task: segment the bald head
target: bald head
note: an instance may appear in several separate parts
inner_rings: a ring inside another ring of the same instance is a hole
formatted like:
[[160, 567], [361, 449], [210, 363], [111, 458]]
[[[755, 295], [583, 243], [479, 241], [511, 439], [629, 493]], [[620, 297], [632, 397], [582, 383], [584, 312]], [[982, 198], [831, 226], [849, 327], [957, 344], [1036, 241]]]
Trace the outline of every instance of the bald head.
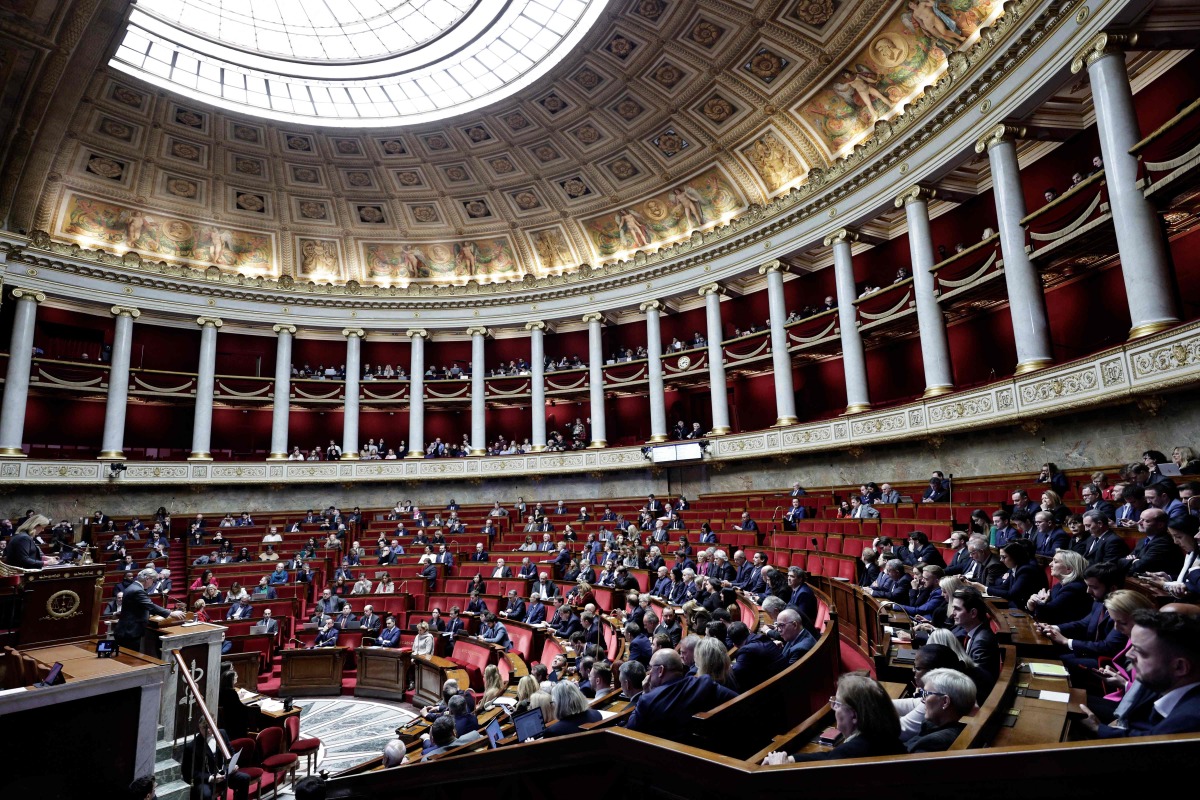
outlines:
[[1159, 611], [1165, 613], [1175, 613], [1192, 617], [1200, 617], [1200, 606], [1194, 604], [1182, 603], [1170, 603], [1161, 607]]

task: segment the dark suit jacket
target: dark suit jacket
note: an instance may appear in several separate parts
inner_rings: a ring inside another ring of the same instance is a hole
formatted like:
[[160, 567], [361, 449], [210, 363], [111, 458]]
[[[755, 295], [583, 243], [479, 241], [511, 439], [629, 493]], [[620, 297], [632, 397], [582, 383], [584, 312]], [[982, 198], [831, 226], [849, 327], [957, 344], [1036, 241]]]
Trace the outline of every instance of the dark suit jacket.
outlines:
[[780, 654], [784, 657], [788, 664], [794, 663], [814, 646], [816, 645], [816, 639], [808, 630], [803, 630], [790, 642], [785, 642]]
[[629, 642], [629, 656], [630, 660], [639, 661], [645, 666], [649, 665], [650, 658], [652, 654], [652, 645], [648, 636], [644, 633], [640, 633]]
[[524, 621], [526, 616], [526, 604], [518, 598], [511, 600], [504, 610], [507, 611], [507, 618], [511, 620]]
[[815, 623], [818, 610], [818, 602], [815, 594], [807, 583], [790, 592], [790, 597], [784, 597], [788, 604], [800, 610], [810, 623]]
[[990, 586], [997, 582], [1006, 572], [1006, 568], [995, 554], [989, 554], [988, 559], [982, 564], [975, 564], [974, 574], [972, 579], [987, 586]]
[[336, 645], [339, 637], [339, 632], [338, 628], [334, 627], [326, 631], [319, 633], [314, 643], [313, 647], [331, 647]]
[[117, 639], [130, 640], [140, 640], [144, 633], [149, 618], [152, 614], [163, 616], [170, 614], [169, 610], [158, 605], [153, 602], [140, 583], [135, 582], [125, 589], [121, 614], [113, 630], [114, 635]]
[[1110, 657], [1120, 652], [1127, 642], [1127, 638], [1116, 630], [1112, 620], [1107, 613], [1102, 601], [1093, 601], [1092, 609], [1087, 616], [1077, 620], [1059, 625], [1060, 633], [1065, 637], [1073, 640], [1072, 651], [1076, 656], [1087, 658]]
[[978, 686], [978, 697], [986, 698], [998, 678], [1001, 668], [1000, 649], [995, 637], [986, 621], [975, 633], [967, 645], [967, 653], [985, 675], [987, 679], [984, 685]]
[[877, 741], [869, 739], [861, 734], [841, 744], [827, 752], [801, 753], [792, 754], [794, 759], [797, 763], [815, 762], [827, 760], [847, 759], [899, 754], [905, 752], [899, 740]]
[[735, 692], [717, 683], [708, 675], [693, 677], [685, 677], [642, 694], [626, 725], [627, 729], [646, 733], [666, 738], [680, 739], [687, 736], [691, 729], [691, 717], [696, 713], [709, 710], [737, 696]]
[[23, 532], [14, 535], [9, 542], [5, 555], [5, 562], [9, 565], [26, 569], [43, 569], [43, 563], [40, 551], [30, 535]]
[[940, 727], [934, 727], [927, 722], [923, 722], [919, 734], [906, 743], [907, 750], [911, 753], [939, 752], [948, 750], [961, 731], [966, 727], [965, 723], [959, 722], [950, 723]]
[[400, 640], [400, 628], [383, 628], [380, 632], [377, 638], [377, 644], [382, 647], [398, 647]]
[[527, 606], [526, 613], [524, 620], [527, 624], [537, 624], [546, 621], [546, 606], [540, 602], [536, 604], [531, 604]]
[[1005, 574], [995, 583], [988, 586], [989, 594], [1005, 598], [1019, 608], [1024, 608], [1029, 598], [1035, 593], [1046, 587], [1046, 579], [1044, 570], [1036, 564], [1030, 563], [1021, 566]]
[[1070, 537], [1066, 532], [1057, 528], [1047, 533], [1035, 532], [1033, 539], [1037, 554], [1051, 558], [1058, 549], [1065, 549], [1069, 547]]
[[1051, 587], [1049, 601], [1037, 606], [1034, 615], [1039, 621], [1051, 624], [1057, 624], [1078, 619], [1090, 609], [1092, 601], [1086, 590], [1086, 585], [1081, 578], [1067, 583], [1059, 583]]
[[964, 546], [955, 552], [949, 563], [944, 570], [947, 575], [953, 575], [962, 574], [971, 562], [968, 549]]
[[780, 647], [769, 638], [761, 634], [752, 634], [738, 647], [732, 666], [733, 672], [739, 686], [744, 690], [749, 690], [773, 675], [781, 671], [788, 666], [788, 662]]
[[369, 619], [366, 615], [360, 618], [360, 628], [373, 633], [378, 632], [381, 628], [383, 620], [380, 615], [372, 613]]
[[1129, 574], [1134, 575], [1150, 572], [1164, 572], [1170, 575], [1177, 575], [1183, 565], [1183, 553], [1174, 543], [1169, 536], [1160, 535], [1144, 537], [1133, 550], [1135, 558], [1129, 570]]
[[600, 721], [603, 717], [599, 711], [589, 708], [582, 713], [560, 719], [546, 727], [542, 737], [548, 738], [580, 732], [582, 724]]
[[1144, 730], [1137, 728], [1131, 730], [1131, 735], [1144, 735], [1148, 736], [1178, 733], [1190, 733], [1200, 731], [1200, 686], [1194, 686], [1182, 697], [1168, 716], [1160, 721], [1149, 723], [1149, 727]]
[[1090, 511], [1097, 511], [1105, 514], [1110, 521], [1115, 520], [1116, 515], [1116, 511], [1112, 503], [1106, 500], [1100, 499], [1085, 507], [1083, 513]]
[[1090, 564], [1101, 563], [1120, 560], [1130, 552], [1128, 544], [1116, 531], [1109, 529], [1098, 539], [1092, 538], [1085, 554]]

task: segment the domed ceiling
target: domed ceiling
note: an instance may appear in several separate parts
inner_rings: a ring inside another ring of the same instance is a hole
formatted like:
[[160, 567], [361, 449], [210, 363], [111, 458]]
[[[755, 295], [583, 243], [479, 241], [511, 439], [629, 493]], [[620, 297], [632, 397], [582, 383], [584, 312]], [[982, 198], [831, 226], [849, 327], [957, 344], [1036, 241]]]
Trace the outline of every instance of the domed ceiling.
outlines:
[[[944, 72], [953, 53], [969, 49], [1002, 12], [1001, 0], [911, 0], [907, 2], [622, 0], [611, 2], [580, 44], [547, 75], [504, 101], [435, 123], [374, 129], [321, 114], [319, 125], [300, 125], [217, 108], [111, 69], [95, 77], [64, 141], [39, 206], [36, 225], [58, 239], [192, 266], [302, 282], [388, 285], [510, 282], [617, 260], [688, 237], [801, 185], [812, 169], [830, 165], [871, 134], [876, 122], [894, 117]], [[312, 46], [277, 32], [273, 49], [296, 53]], [[468, 23], [477, 6], [461, 0], [451, 3]], [[218, 0], [176, 0], [174, 6], [221, 6]], [[328, 63], [347, 51], [333, 47], [311, 63]], [[347, 3], [347, 20], [370, 4]], [[545, 2], [583, 12], [587, 4]]]

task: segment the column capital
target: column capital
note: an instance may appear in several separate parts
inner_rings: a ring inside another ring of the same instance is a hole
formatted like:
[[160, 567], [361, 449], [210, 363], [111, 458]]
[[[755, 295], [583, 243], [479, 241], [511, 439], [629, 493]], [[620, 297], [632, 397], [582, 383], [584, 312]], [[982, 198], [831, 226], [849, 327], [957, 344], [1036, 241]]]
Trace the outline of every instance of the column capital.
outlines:
[[223, 319], [212, 317], [205, 317], [201, 316], [196, 319], [196, 324], [202, 327], [211, 326], [218, 329], [223, 326]]
[[286, 324], [277, 324], [272, 327], [273, 332], [280, 334], [286, 333], [290, 335], [296, 335], [297, 329], [294, 325]]
[[12, 297], [15, 299], [22, 299], [31, 300], [36, 303], [40, 303], [46, 301], [46, 295], [39, 291], [20, 288], [14, 288], [12, 291]]
[[706, 296], [711, 294], [722, 295], [726, 293], [725, 289], [717, 283], [713, 283], [701, 287], [698, 291], [699, 296]]
[[763, 275], [769, 272], [781, 272], [786, 271], [787, 267], [779, 259], [773, 259], [760, 266], [757, 270], [758, 274]]
[[833, 232], [826, 237], [823, 241], [824, 246], [828, 247], [840, 243], [850, 244], [859, 240], [859, 236], [856, 229], [845, 227]]
[[545, 321], [538, 320], [527, 322], [524, 327], [528, 331], [538, 330], [545, 331], [549, 328]]
[[1102, 32], [1095, 35], [1076, 55], [1072, 61], [1070, 67], [1072, 74], [1077, 74], [1106, 55], [1115, 54], [1123, 54], [1126, 50], [1136, 46], [1138, 39], [1137, 33], [1119, 34]]
[[126, 315], [134, 319], [140, 318], [141, 314], [139, 309], [133, 307], [119, 306], [114, 306], [110, 308], [110, 313], [115, 316], [119, 316]]
[[658, 300], [650, 300], [639, 304], [639, 310], [643, 313], [645, 313], [652, 310], [661, 312], [665, 310], [664, 304]]
[[466, 329], [468, 335], [473, 337], [477, 335], [485, 338], [491, 335], [491, 331], [485, 326], [473, 326]]
[[430, 338], [429, 332], [425, 329], [408, 329], [405, 333], [406, 336], [410, 338], [419, 338], [426, 339]]
[[936, 189], [918, 184], [914, 184], [901, 192], [894, 200], [894, 207], [898, 209], [903, 207], [910, 202], [916, 202], [920, 201], [925, 202], [934, 199], [937, 195]]
[[974, 149], [976, 153], [981, 154], [993, 147], [1007, 141], [1024, 138], [1027, 130], [1023, 127], [998, 124], [977, 140]]
[[359, 328], [347, 328], [342, 330], [342, 335], [347, 338], [356, 337], [361, 338], [359, 339], [365, 338], [365, 333], [363, 329]]
[[582, 318], [584, 322], [590, 323], [593, 322], [603, 322], [603, 315], [599, 312], [589, 312], [591, 313], [584, 314]]

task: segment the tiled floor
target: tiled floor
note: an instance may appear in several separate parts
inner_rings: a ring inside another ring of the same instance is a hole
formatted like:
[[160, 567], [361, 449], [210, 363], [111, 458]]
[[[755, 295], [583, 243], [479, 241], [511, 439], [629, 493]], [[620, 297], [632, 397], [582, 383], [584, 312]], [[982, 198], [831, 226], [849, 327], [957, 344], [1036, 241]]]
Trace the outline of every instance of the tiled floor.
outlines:
[[[323, 742], [318, 758], [317, 769], [333, 774], [381, 754], [386, 743], [395, 737], [396, 728], [404, 725], [416, 715], [411, 707], [376, 701], [339, 697], [335, 698], [309, 699], [295, 698], [296, 704], [301, 707], [301, 737], [318, 737]], [[300, 775], [305, 771], [302, 761]]]

